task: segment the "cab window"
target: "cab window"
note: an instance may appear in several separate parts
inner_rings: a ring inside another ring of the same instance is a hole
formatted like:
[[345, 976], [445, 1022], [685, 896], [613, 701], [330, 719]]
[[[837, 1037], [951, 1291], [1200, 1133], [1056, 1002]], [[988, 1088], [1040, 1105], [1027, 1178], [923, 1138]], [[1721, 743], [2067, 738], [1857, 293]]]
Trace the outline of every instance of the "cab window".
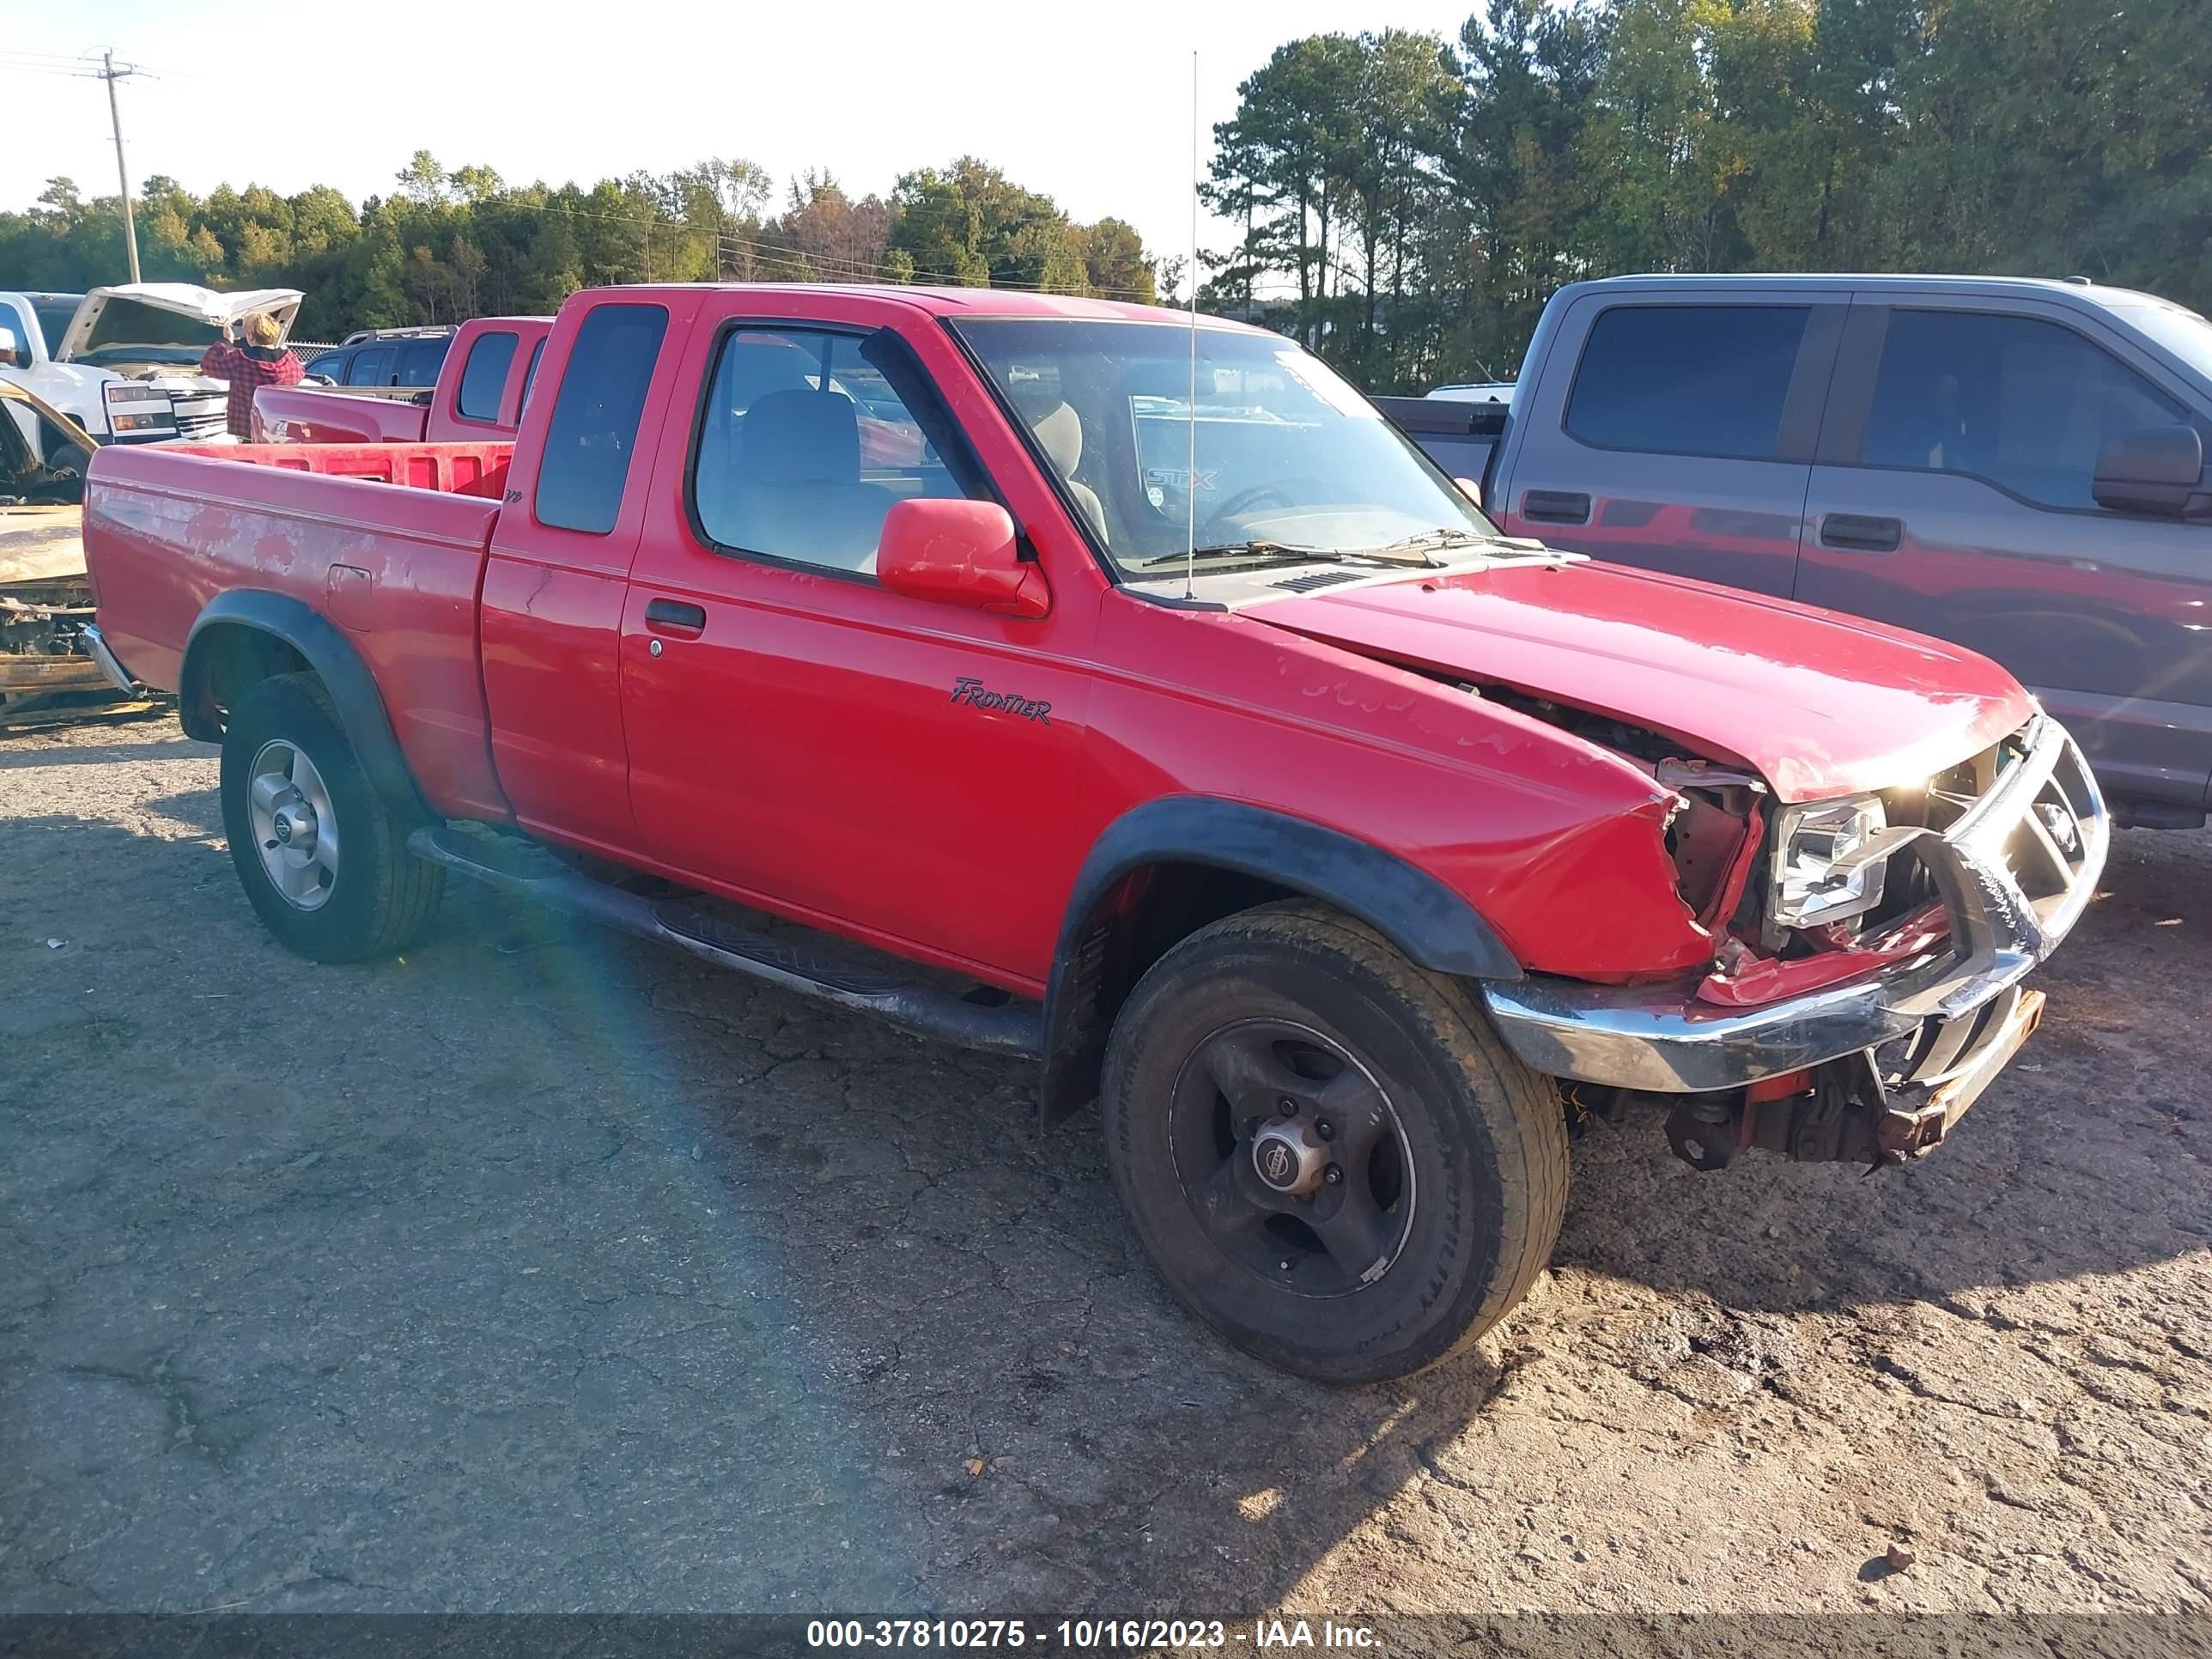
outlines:
[[2181, 422], [2188, 417], [2182, 405], [2075, 331], [2056, 322], [1994, 312], [1898, 309], [1890, 314], [1859, 457], [1866, 466], [1960, 473], [1977, 477], [2038, 506], [2093, 510], [2094, 462], [2103, 444], [2138, 427]]
[[1807, 307], [1760, 305], [1626, 305], [1609, 307], [1594, 323], [1582, 354], [1567, 404], [1565, 429], [1579, 441], [1596, 447], [1711, 458], [1771, 460], [1778, 455], [1781, 423], [1810, 311]]
[[499, 419], [502, 395], [513, 360], [519, 345], [519, 337], [512, 331], [491, 331], [480, 335], [472, 344], [462, 374], [456, 400], [457, 413], [462, 419], [494, 423]]
[[598, 305], [585, 317], [577, 332], [550, 416], [534, 507], [540, 524], [594, 534], [608, 534], [617, 522], [645, 399], [666, 330], [669, 313], [661, 306], [613, 302]]
[[451, 343], [451, 336], [411, 340], [402, 343], [398, 350], [397, 384], [406, 387], [427, 387], [434, 386], [441, 366]]
[[542, 336], [533, 344], [526, 370], [518, 408], [526, 408], [543, 355], [547, 337]]
[[896, 501], [921, 497], [989, 499], [981, 473], [919, 367], [889, 330], [863, 336], [799, 328], [738, 327], [722, 340], [708, 387], [693, 466], [691, 505], [701, 536], [717, 549], [858, 573], [872, 573], [884, 520]]
[[344, 384], [357, 386], [380, 386], [386, 384], [390, 379], [392, 354], [390, 347], [360, 347], [347, 367]]

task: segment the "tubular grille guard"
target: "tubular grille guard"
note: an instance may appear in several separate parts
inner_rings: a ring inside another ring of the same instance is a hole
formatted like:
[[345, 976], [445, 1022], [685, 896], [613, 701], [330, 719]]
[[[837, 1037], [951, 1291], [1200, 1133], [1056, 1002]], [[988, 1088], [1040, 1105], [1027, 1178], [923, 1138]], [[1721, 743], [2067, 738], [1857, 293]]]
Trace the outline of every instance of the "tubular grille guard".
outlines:
[[1892, 1005], [1900, 1012], [1955, 1018], [2022, 977], [2055, 949], [2091, 898], [2109, 847], [2109, 820], [2099, 787], [2076, 744], [2059, 724], [2039, 714], [2021, 732], [2023, 755], [1941, 836], [1922, 836], [1905, 850], [1920, 857], [1945, 902], [1952, 928], [1953, 955], [1923, 983], [1899, 984]]

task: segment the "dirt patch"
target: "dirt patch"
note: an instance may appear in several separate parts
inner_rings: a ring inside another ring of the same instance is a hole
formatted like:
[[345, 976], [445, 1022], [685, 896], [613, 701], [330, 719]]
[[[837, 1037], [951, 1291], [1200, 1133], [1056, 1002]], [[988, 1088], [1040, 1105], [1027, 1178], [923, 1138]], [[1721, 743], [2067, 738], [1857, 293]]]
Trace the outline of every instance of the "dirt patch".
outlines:
[[2045, 1028], [1936, 1158], [1883, 1176], [1754, 1159], [1702, 1176], [1668, 1158], [1656, 1120], [1585, 1136], [1555, 1261], [1524, 1310], [1468, 1361], [1394, 1388], [1340, 1395], [1285, 1381], [1227, 1352], [1171, 1304], [1126, 1234], [1088, 1121], [1034, 1135], [1029, 1068], [915, 1042], [629, 940], [572, 930], [460, 887], [404, 961], [326, 969], [287, 957], [252, 921], [218, 837], [213, 752], [162, 724], [0, 738], [0, 1608], [851, 1610], [1637, 1612], [2188, 1612], [2212, 1601], [2212, 1200], [2211, 841], [2203, 835], [2122, 835], [2100, 901], [2049, 974]]

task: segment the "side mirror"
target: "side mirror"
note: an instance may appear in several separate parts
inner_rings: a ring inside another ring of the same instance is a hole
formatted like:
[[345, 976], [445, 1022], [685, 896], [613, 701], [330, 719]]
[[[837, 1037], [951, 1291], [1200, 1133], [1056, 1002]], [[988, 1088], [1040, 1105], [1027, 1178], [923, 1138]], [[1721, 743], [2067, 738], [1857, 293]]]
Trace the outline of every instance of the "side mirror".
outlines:
[[1480, 484], [1477, 481], [1462, 477], [1453, 478], [1453, 483], [1466, 497], [1479, 509], [1484, 505]]
[[2099, 505], [2117, 511], [2178, 517], [2203, 512], [2212, 502], [2202, 483], [2204, 463], [2203, 437], [2192, 425], [2175, 424], [2137, 428], [2106, 442], [2098, 453], [2091, 491]]
[[21, 367], [21, 348], [15, 334], [11, 328], [0, 327], [0, 367]]
[[884, 588], [903, 595], [997, 614], [1037, 618], [1050, 609], [1050, 591], [1039, 565], [1019, 558], [1015, 527], [1008, 513], [995, 502], [940, 499], [913, 499], [895, 503], [886, 516], [878, 550], [876, 574]]

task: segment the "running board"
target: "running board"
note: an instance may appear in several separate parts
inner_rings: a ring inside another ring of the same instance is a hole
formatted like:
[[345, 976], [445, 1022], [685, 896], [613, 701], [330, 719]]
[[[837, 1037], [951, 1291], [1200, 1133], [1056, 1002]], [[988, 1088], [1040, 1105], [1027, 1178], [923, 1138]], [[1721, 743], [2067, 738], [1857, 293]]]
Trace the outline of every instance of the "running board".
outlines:
[[870, 1013], [905, 1031], [974, 1050], [1036, 1058], [1042, 1053], [1043, 1024], [1041, 1011], [1016, 1002], [994, 1007], [972, 1002], [803, 944], [787, 943], [703, 912], [682, 899], [651, 899], [581, 874], [539, 848], [491, 834], [428, 825], [410, 834], [407, 848], [419, 857], [556, 909], [643, 938], [669, 942], [717, 964], [843, 1008]]

